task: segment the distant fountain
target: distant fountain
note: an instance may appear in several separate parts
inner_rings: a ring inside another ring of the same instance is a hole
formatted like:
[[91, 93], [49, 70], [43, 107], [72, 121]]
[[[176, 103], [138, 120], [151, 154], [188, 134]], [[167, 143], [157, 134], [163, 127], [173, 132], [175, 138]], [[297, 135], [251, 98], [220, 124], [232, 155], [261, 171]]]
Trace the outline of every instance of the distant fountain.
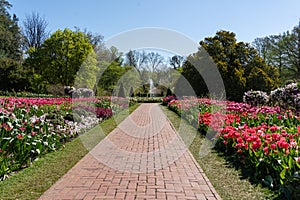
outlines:
[[149, 81], [149, 85], [150, 89], [149, 94], [150, 92], [150, 97], [153, 97], [154, 95], [154, 91], [155, 87], [154, 86], [153, 81], [150, 77]]

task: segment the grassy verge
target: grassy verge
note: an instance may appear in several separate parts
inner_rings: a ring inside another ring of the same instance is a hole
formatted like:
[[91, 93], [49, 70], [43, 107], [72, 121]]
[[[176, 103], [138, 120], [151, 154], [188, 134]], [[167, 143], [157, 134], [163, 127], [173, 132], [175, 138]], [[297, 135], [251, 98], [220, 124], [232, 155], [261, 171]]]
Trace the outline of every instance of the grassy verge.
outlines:
[[[205, 148], [203, 149], [204, 145], [202, 145], [208, 141], [204, 137], [199, 134], [195, 134], [195, 128], [189, 125], [186, 121], [181, 119], [178, 115], [171, 111], [165, 106], [161, 106], [163, 111], [169, 119], [184, 141], [188, 140], [193, 139], [189, 146], [189, 149], [193, 155], [196, 160], [204, 171], [218, 193], [224, 200], [247, 200], [254, 199], [258, 200], [273, 199], [275, 198], [274, 194], [266, 188], [263, 188], [259, 185], [252, 185], [248, 179], [243, 178], [241, 171], [237, 170], [223, 157], [217, 152], [213, 150]], [[207, 150], [204, 156], [200, 156], [205, 149]]]
[[[56, 152], [50, 153], [41, 158], [37, 161], [35, 161], [31, 167], [27, 168], [12, 176], [7, 180], [0, 183], [0, 199], [37, 199], [61, 177], [79, 161], [83, 157], [88, 153], [88, 150], [93, 148], [97, 144], [118, 125], [114, 119], [115, 118], [111, 118], [97, 126], [85, 134], [66, 144], [64, 149]], [[123, 120], [140, 105], [137, 104], [129, 108], [129, 114], [126, 110], [117, 114], [118, 122]]]

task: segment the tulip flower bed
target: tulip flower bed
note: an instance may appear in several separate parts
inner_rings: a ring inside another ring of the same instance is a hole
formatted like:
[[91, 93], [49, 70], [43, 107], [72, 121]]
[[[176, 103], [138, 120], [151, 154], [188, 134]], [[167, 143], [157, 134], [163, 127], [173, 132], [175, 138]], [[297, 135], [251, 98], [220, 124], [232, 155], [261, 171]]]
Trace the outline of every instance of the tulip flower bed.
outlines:
[[289, 110], [283, 110], [278, 107], [269, 107], [265, 106], [259, 107], [254, 107], [244, 103], [240, 103], [224, 101], [217, 101], [206, 99], [189, 99], [177, 100], [171, 97], [163, 99], [169, 108], [186, 119], [192, 124], [196, 126], [201, 133], [205, 134], [209, 132], [215, 135], [214, 139], [216, 143], [215, 149], [228, 155], [245, 168], [251, 172], [251, 178], [273, 189], [282, 191], [288, 198], [295, 198], [295, 195], [300, 195], [299, 188], [300, 178], [299, 174], [300, 170], [300, 158], [298, 150], [300, 143], [299, 137], [300, 131], [300, 121], [299, 117]]
[[62, 148], [64, 144], [87, 130], [93, 127], [100, 122], [110, 117], [115, 113], [127, 107], [126, 103], [126, 99], [118, 98], [113, 99], [106, 97], [101, 98], [79, 98], [75, 99], [69, 98], [0, 98], [0, 179], [4, 179], [6, 175], [19, 170], [30, 165], [35, 159], [46, 153]]

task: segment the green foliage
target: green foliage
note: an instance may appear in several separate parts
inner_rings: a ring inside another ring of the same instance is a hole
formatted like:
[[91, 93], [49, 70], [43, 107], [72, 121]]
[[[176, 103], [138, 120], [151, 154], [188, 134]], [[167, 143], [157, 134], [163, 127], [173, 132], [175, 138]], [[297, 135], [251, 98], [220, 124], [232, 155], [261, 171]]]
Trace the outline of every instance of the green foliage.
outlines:
[[133, 87], [130, 87], [129, 96], [130, 97], [134, 97], [135, 94], [134, 93]]
[[285, 83], [284, 82], [290, 79], [300, 79], [300, 51], [299, 47], [300, 43], [300, 23], [291, 30], [292, 31], [287, 31], [281, 34], [268, 36], [261, 38], [256, 38], [253, 43], [253, 45], [258, 51], [261, 57], [265, 59], [267, 63], [274, 66], [278, 69], [280, 76], [281, 82]]
[[116, 61], [113, 61], [104, 71], [102, 74], [98, 83], [98, 87], [102, 88], [103, 90], [108, 92], [108, 94], [112, 94], [118, 81], [126, 72], [126, 68], [121, 66], [120, 67], [120, 63]]
[[37, 92], [35, 93], [40, 93], [44, 94], [47, 93], [47, 81], [44, 80], [42, 76], [42, 75], [32, 72], [34, 71], [32, 69], [31, 73], [32, 71], [31, 77], [30, 75], [29, 80], [30, 84], [29, 91]]
[[218, 98], [223, 98], [222, 96], [225, 92], [225, 91], [221, 76], [216, 65], [211, 58], [204, 48], [199, 48], [198, 52], [194, 53], [194, 54], [187, 57], [187, 60], [183, 66], [182, 76], [180, 76], [178, 80], [174, 91], [176, 96], [203, 96], [210, 95], [214, 96]]
[[20, 29], [17, 24], [18, 20], [15, 14], [12, 18], [8, 11], [11, 7], [11, 4], [5, 0], [1, 0], [0, 3], [0, 55], [0, 59], [7, 58], [13, 59], [17, 61], [21, 60], [21, 53], [20, 49], [21, 45], [21, 38]]
[[119, 88], [118, 97], [122, 97], [125, 98], [126, 97], [124, 88], [123, 83], [121, 83]]
[[[50, 38], [46, 39], [41, 48], [35, 50], [33, 49], [30, 55], [30, 60], [33, 65], [38, 69], [35, 70], [39, 73], [40, 72], [44, 79], [51, 84], [69, 85], [73, 85], [75, 80], [76, 75], [81, 66], [84, 62], [87, 57], [91, 52], [93, 48], [87, 36], [81, 32], [75, 32], [68, 29], [58, 30], [52, 34]], [[92, 67], [94, 70], [94, 63], [88, 59], [85, 64], [91, 62]]]
[[[191, 62], [187, 61], [186, 61], [183, 66], [182, 76], [179, 77], [176, 83], [174, 93], [178, 96], [192, 96], [196, 95], [201, 96], [205, 95], [209, 92], [208, 91], [207, 87], [203, 78], [199, 73], [195, 67]], [[188, 57], [188, 61], [195, 58], [198, 56], [192, 55]], [[191, 91], [192, 90], [196, 91], [194, 95]]]
[[4, 91], [0, 90], [0, 96], [13, 97], [13, 96], [16, 97], [28, 97], [33, 98], [31, 97], [37, 98], [35, 97], [42, 98], [50, 98], [59, 97], [54, 95], [49, 94], [33, 93], [23, 91], [21, 92], [14, 92]]
[[133, 97], [131, 98], [130, 99], [130, 103], [131, 105], [137, 103], [160, 103], [164, 100], [163, 99], [162, 97]]
[[137, 93], [138, 87], [140, 87], [142, 83], [142, 81], [138, 73], [133, 67], [129, 66], [124, 66], [125, 70], [125, 72], [122, 76], [119, 81], [121, 83], [123, 83], [125, 94], [130, 94], [130, 88], [132, 87], [135, 94]]
[[11, 4], [5, 0], [1, 0], [0, 3], [0, 90], [14, 91], [18, 91], [23, 90], [28, 86], [27, 75], [26, 70], [21, 66], [20, 62], [22, 57], [21, 50], [21, 38], [20, 29], [18, 26], [18, 20], [15, 14], [11, 17], [8, 11], [11, 7]]
[[27, 77], [28, 74], [26, 70], [22, 67], [20, 63], [13, 60], [9, 58], [2, 58], [4, 59], [0, 59], [0, 90], [7, 91], [14, 91], [16, 92], [25, 90], [29, 85], [29, 83]]
[[172, 94], [172, 92], [170, 88], [168, 88], [167, 91], [166, 96], [171, 96]]
[[216, 64], [223, 79], [228, 99], [241, 101], [244, 92], [251, 89], [266, 91], [269, 91], [275, 88], [278, 84], [278, 72], [274, 67], [268, 66], [255, 49], [248, 44], [243, 42], [237, 42], [236, 38], [234, 33], [226, 31], [218, 31], [214, 37], [209, 37], [200, 42], [201, 46], [205, 49], [212, 58]]
[[97, 76], [98, 72], [99, 74], [99, 69], [97, 66], [96, 53], [95, 55], [94, 51], [91, 51], [91, 52], [84, 61], [81, 66], [78, 72], [75, 80], [75, 85], [73, 85], [77, 88], [85, 88], [94, 89], [94, 87], [96, 86]]

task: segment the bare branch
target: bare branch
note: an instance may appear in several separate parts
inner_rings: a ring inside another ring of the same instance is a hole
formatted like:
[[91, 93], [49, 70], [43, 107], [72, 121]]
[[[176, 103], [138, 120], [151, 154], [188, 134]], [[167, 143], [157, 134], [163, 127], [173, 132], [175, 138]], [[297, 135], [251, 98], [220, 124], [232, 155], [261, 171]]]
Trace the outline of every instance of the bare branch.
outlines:
[[27, 50], [31, 47], [38, 48], [40, 48], [44, 41], [46, 39], [49, 37], [49, 33], [47, 30], [48, 22], [37, 13], [34, 13], [34, 12], [30, 15], [26, 15], [26, 17], [24, 21], [23, 22], [23, 35], [25, 40], [24, 43], [24, 49]]

